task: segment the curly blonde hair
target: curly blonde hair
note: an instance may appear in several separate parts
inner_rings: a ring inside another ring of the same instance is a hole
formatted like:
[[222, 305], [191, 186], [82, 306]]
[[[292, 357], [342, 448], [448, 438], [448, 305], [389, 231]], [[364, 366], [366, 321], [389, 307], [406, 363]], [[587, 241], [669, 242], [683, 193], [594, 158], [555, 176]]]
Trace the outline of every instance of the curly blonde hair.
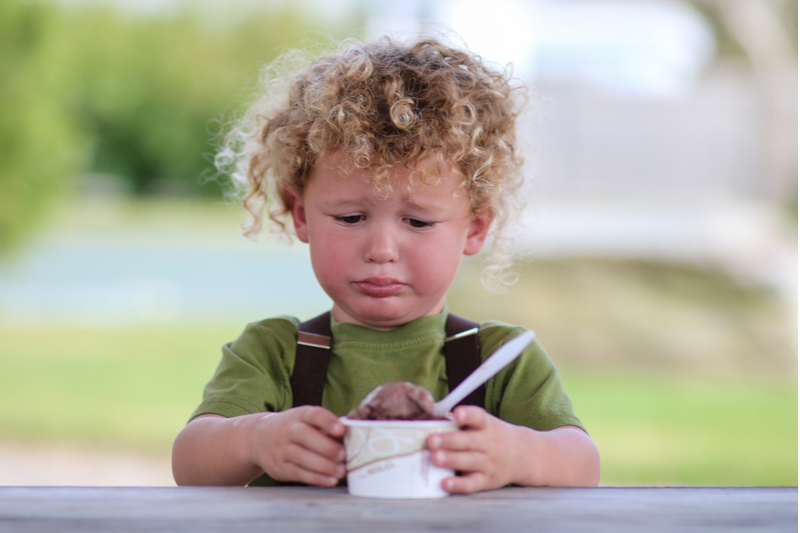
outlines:
[[342, 151], [356, 169], [370, 169], [377, 189], [391, 189], [390, 170], [399, 163], [411, 169], [417, 162], [431, 158], [451, 164], [461, 175], [473, 210], [486, 209], [494, 216], [491, 271], [499, 272], [511, 263], [497, 237], [509, 218], [512, 198], [522, 183], [521, 160], [517, 148], [515, 123], [525, 98], [525, 88], [512, 85], [509, 71], [489, 67], [478, 57], [429, 38], [405, 45], [385, 38], [375, 42], [344, 45], [338, 52], [315, 59], [293, 77], [288, 88], [288, 99], [276, 105], [269, 100], [279, 80], [268, 66], [262, 75], [262, 96], [229, 135], [225, 146], [217, 156], [217, 167], [230, 173], [245, 193], [243, 203], [252, 218], [244, 227], [246, 236], [254, 236], [262, 230], [264, 213], [288, 236], [291, 225], [287, 223], [291, 198], [285, 194], [288, 186], [302, 196], [316, 161], [325, 152]]

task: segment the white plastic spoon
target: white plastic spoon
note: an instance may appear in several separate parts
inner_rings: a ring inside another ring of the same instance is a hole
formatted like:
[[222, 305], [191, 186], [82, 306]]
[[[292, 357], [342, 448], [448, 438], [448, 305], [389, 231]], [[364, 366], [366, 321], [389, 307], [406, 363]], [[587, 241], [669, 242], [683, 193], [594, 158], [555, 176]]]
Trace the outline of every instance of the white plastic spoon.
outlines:
[[455, 405], [492, 377], [516, 358], [533, 340], [536, 334], [532, 331], [527, 330], [502, 346], [490, 356], [475, 370], [444, 398], [434, 404], [434, 413], [435, 417], [441, 417], [450, 412]]

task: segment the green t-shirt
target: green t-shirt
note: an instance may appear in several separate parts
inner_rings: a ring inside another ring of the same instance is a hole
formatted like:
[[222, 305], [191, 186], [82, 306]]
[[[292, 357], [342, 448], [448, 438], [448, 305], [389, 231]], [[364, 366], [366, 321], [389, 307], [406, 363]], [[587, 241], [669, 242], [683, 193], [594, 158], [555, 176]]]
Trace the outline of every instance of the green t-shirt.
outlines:
[[[349, 323], [339, 323], [332, 319], [333, 345], [321, 404], [338, 416], [344, 415], [375, 387], [389, 381], [409, 381], [426, 388], [439, 400], [449, 392], [444, 355], [445, 323], [447, 315], [443, 313], [420, 318], [393, 330], [379, 331]], [[229, 417], [265, 411], [282, 411], [292, 407], [292, 394], [289, 381], [293, 369], [299, 321], [291, 316], [279, 316], [248, 325], [239, 338], [223, 347], [223, 357], [214, 375], [205, 388], [202, 402], [191, 417], [211, 413]], [[583, 426], [573, 413], [571, 402], [563, 390], [555, 367], [540, 345], [534, 341], [517, 359], [487, 382], [485, 407], [488, 412], [508, 422], [541, 430], [547, 430], [566, 425]], [[522, 332], [523, 328], [490, 321], [481, 324], [479, 334], [482, 360], [486, 358], [504, 343]]]
[[[349, 323], [338, 323], [331, 317], [333, 341], [321, 405], [340, 417], [357, 405], [366, 394], [379, 385], [391, 381], [409, 381], [428, 389], [438, 401], [449, 392], [444, 352], [446, 308], [443, 313], [420, 318], [393, 330], [381, 331]], [[230, 417], [266, 411], [282, 411], [293, 407], [290, 380], [294, 363], [299, 321], [292, 316], [279, 316], [248, 325], [239, 338], [223, 347], [223, 358], [204, 391], [202, 401], [191, 418], [204, 414], [214, 414]], [[535, 340], [519, 357], [486, 383], [485, 410], [510, 423], [542, 431], [568, 425], [584, 428], [573, 412], [571, 401], [563, 389], [554, 364]], [[480, 324], [479, 335], [482, 361], [507, 341], [523, 332], [523, 328], [492, 321]], [[274, 484], [265, 475], [254, 484]]]

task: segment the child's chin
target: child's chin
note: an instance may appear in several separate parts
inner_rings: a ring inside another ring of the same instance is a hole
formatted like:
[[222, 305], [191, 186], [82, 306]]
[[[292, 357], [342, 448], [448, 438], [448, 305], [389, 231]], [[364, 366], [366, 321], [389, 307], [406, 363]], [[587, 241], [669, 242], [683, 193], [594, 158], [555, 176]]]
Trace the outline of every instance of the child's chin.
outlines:
[[[352, 304], [348, 307], [335, 306], [334, 316], [340, 321], [347, 321], [375, 329], [392, 329], [432, 313], [427, 312], [430, 306], [422, 305], [412, 305], [408, 298], [393, 297], [385, 298], [372, 298], [362, 297], [348, 303]], [[340, 314], [348, 316], [343, 320], [339, 318]]]
[[362, 325], [376, 329], [391, 329], [400, 326], [413, 320], [418, 317], [412, 314], [404, 313], [376, 312], [370, 313], [362, 313], [354, 317]]

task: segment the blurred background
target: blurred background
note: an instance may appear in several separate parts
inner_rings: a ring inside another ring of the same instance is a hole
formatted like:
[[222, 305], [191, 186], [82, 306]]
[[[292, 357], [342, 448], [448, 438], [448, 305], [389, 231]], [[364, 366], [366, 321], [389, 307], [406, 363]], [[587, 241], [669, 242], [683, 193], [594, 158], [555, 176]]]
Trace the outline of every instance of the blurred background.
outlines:
[[171, 442], [197, 404], [220, 355], [220, 346], [236, 337], [247, 322], [285, 312], [306, 319], [331, 305], [314, 280], [304, 244], [286, 245], [267, 235], [254, 242], [241, 237], [242, 210], [225, 196], [211, 164], [216, 138], [250, 99], [261, 67], [291, 47], [321, 52], [343, 38], [411, 37], [424, 27], [499, 64], [512, 63], [515, 75], [531, 87], [530, 105], [519, 126], [526, 160], [526, 214], [517, 229], [516, 244], [526, 258], [516, 283], [502, 293], [488, 292], [480, 282], [481, 260], [466, 260], [449, 297], [450, 310], [477, 320], [498, 319], [532, 328], [559, 368], [577, 411], [601, 450], [604, 485], [797, 485], [797, 3], [789, 0], [373, 0], [1, 0], [0, 5], [0, 485], [172, 485], [169, 461]]

